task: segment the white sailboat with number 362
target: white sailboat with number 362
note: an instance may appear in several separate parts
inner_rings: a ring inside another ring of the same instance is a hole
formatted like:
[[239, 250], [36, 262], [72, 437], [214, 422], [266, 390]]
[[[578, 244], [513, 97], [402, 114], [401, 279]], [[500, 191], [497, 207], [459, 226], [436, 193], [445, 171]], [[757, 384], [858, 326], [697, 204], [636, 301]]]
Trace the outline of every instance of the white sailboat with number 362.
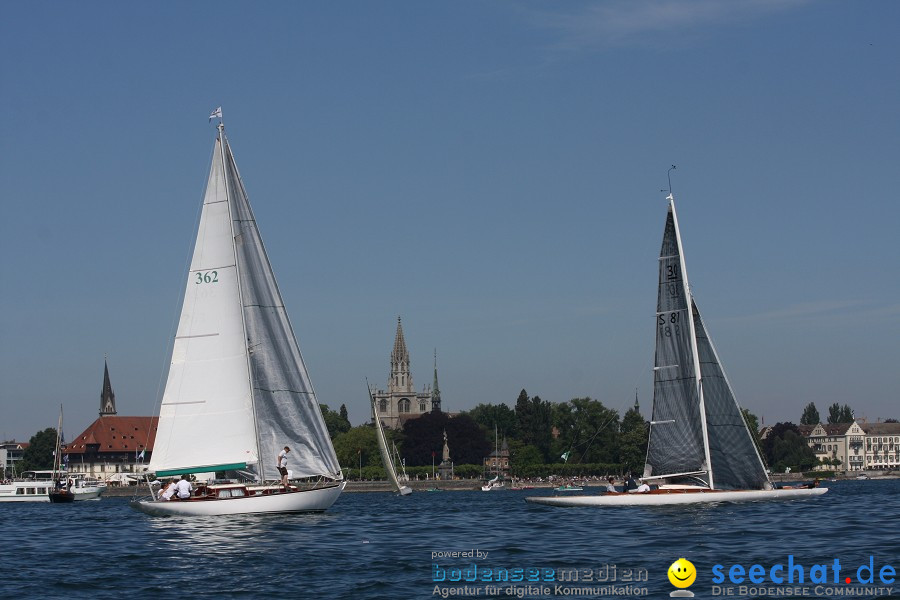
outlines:
[[[161, 401], [158, 429], [148, 469], [159, 479], [195, 474], [191, 498], [166, 500], [154, 497], [131, 502], [133, 508], [154, 515], [210, 515], [256, 513], [323, 511], [331, 507], [346, 485], [241, 179], [220, 120], [191, 263], [187, 276], [185, 292], [165, 390]], [[282, 488], [276, 458], [283, 446], [290, 446], [289, 465], [294, 483]], [[219, 478], [201, 484], [199, 473], [216, 474]]]

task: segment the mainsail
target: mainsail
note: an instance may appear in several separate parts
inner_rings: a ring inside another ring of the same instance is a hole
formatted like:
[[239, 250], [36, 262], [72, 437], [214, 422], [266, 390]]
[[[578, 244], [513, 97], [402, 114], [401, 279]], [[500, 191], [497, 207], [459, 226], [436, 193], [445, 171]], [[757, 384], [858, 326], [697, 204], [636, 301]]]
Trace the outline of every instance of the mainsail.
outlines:
[[645, 475], [655, 477], [689, 475], [701, 480], [711, 487], [726, 489], [759, 489], [769, 480], [690, 292], [673, 198], [670, 194], [668, 212], [659, 260], [659, 281], [656, 320], [656, 351], [654, 371], [654, 399]]
[[247, 197], [222, 125], [220, 125], [203, 205], [166, 387], [161, 404], [159, 427], [149, 469], [159, 474], [251, 468], [260, 480], [278, 479], [275, 458], [280, 448], [288, 444], [292, 450], [290, 466], [295, 477], [323, 476], [341, 478], [339, 465]]
[[372, 412], [380, 454], [381, 454], [382, 462], [388, 477], [396, 491], [404, 495], [411, 493], [411, 489], [407, 486], [401, 484], [398, 478], [392, 456], [388, 446], [386, 437], [383, 426], [378, 416], [374, 396], [369, 388], [370, 401], [372, 406]]

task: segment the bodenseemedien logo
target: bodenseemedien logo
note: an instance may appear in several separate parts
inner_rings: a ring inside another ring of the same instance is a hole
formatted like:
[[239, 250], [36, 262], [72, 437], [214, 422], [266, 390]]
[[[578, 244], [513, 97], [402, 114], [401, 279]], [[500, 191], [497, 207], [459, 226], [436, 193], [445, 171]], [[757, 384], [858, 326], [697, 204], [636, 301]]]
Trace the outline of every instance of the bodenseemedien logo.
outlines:
[[669, 568], [667, 573], [670, 583], [678, 589], [670, 592], [670, 597], [694, 597], [693, 593], [686, 589], [694, 583], [697, 573], [696, 569], [692, 563], [683, 557], [675, 561]]

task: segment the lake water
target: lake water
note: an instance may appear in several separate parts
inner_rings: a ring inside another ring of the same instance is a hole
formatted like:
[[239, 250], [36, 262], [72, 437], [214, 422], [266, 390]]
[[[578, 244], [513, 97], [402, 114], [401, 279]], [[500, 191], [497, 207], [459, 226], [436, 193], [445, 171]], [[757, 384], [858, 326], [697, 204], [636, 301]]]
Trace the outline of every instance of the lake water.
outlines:
[[[873, 562], [875, 582], [854, 597], [900, 597], [900, 585], [878, 583], [879, 570], [888, 565], [900, 572], [900, 480], [836, 482], [825, 496], [806, 500], [668, 508], [555, 508], [525, 504], [524, 494], [550, 492], [417, 492], [405, 498], [386, 493], [346, 494], [325, 514], [182, 519], [150, 517], [130, 509], [126, 499], [112, 498], [69, 505], [0, 503], [0, 537], [4, 551], [0, 588], [1, 598], [177, 598], [197, 596], [215, 598], [438, 598], [442, 594], [470, 592], [469, 597], [669, 597], [668, 567], [682, 556], [696, 565], [697, 579], [690, 589], [699, 598], [724, 597], [730, 587], [734, 597], [768, 597], [790, 586], [793, 597], [838, 597], [835, 590], [859, 589], [858, 568]], [[770, 581], [744, 590], [727, 580], [729, 567], [760, 565], [768, 574], [773, 565], [789, 561], [804, 568], [805, 583], [779, 586]], [[488, 568], [492, 577], [531, 567], [545, 580], [552, 570], [555, 582], [484, 582]], [[828, 586], [808, 582], [814, 565], [827, 565]], [[488, 553], [485, 558], [435, 557], [437, 552], [472, 552]], [[712, 569], [722, 564], [726, 580], [715, 589]], [[832, 583], [835, 558], [841, 567], [839, 584]], [[468, 577], [477, 582], [448, 582], [450, 577]], [[559, 582], [577, 572], [579, 582]]]

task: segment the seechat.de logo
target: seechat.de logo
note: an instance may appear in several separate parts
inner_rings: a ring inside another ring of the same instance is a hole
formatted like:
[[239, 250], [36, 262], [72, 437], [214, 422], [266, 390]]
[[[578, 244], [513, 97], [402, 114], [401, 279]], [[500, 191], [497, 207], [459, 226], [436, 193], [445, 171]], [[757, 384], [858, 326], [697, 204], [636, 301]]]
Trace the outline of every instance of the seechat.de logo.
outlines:
[[669, 597], [694, 597], [693, 593], [686, 589], [694, 583], [697, 573], [696, 569], [692, 563], [683, 557], [675, 561], [669, 568], [667, 573], [670, 583], [678, 589], [671, 592]]

